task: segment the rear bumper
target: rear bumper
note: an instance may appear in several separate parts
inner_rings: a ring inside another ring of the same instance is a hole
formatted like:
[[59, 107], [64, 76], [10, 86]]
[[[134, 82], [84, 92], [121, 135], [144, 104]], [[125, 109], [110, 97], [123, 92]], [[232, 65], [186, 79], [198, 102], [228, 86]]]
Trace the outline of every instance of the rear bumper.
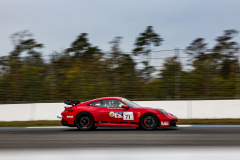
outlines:
[[61, 121], [61, 124], [64, 126], [75, 127], [75, 126], [70, 124], [66, 121]]

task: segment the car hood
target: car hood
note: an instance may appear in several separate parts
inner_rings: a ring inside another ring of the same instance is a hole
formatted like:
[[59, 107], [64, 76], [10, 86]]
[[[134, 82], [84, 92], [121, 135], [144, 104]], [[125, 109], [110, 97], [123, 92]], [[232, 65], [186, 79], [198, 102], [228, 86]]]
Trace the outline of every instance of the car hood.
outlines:
[[152, 109], [157, 110], [161, 108], [157, 108], [147, 107], [143, 107], [141, 108], [148, 109]]

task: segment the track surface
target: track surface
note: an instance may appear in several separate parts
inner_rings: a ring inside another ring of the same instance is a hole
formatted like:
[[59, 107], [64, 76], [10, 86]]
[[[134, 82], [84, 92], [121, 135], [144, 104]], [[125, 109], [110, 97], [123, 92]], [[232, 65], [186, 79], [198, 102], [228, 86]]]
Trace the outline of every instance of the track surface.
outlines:
[[79, 131], [75, 128], [44, 128], [10, 129], [0, 129], [0, 149], [32, 148], [30, 149], [39, 148], [88, 148], [111, 147], [162, 147], [169, 146], [167, 147], [175, 146], [173, 147], [190, 146], [240, 146], [240, 127], [182, 127], [175, 130], [171, 129], [163, 129], [152, 131], [135, 130], [135, 128], [121, 129], [113, 128], [115, 129], [98, 129], [94, 131]]

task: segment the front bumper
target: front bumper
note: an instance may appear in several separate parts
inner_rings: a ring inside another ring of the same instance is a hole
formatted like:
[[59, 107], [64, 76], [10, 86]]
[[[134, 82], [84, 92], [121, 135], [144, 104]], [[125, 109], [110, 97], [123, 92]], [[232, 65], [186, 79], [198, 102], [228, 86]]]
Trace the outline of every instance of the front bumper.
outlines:
[[177, 118], [170, 115], [166, 115], [168, 116], [158, 116], [159, 122], [159, 127], [165, 127], [163, 128], [168, 127], [176, 127], [177, 125], [175, 124], [179, 121], [178, 120]]
[[174, 120], [171, 120], [169, 128], [170, 127], [176, 127], [176, 122], [178, 121]]

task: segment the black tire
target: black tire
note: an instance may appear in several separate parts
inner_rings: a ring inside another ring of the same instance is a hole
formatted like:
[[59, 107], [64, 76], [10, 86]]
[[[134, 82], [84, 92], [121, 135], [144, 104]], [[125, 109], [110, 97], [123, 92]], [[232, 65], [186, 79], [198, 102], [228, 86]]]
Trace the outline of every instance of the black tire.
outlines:
[[75, 120], [75, 124], [78, 129], [83, 131], [90, 130], [94, 128], [94, 120], [93, 116], [89, 113], [83, 112], [84, 113], [80, 113], [76, 116]]
[[140, 128], [144, 129], [145, 130], [152, 130], [156, 129], [156, 128], [158, 125], [158, 119], [156, 115], [149, 113], [145, 114], [140, 118], [139, 124]]

